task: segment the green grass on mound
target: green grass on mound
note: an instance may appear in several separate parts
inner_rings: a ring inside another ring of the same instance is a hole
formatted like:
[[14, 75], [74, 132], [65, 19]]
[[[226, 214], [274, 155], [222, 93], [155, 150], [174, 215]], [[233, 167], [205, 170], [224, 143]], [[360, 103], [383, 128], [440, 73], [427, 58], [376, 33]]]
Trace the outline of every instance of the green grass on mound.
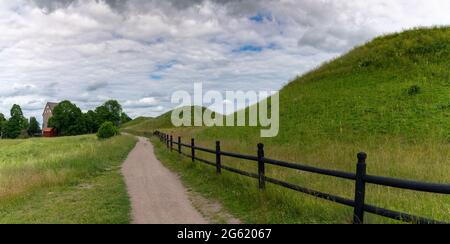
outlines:
[[131, 127], [135, 125], [140, 124], [146, 121], [152, 120], [154, 118], [148, 117], [139, 117], [135, 119], [133, 119], [133, 120], [121, 125], [121, 128], [126, 128]]
[[[155, 118], [151, 118], [141, 117], [135, 119], [121, 126], [121, 131], [137, 134], [143, 135], [145, 131], [146, 132], [154, 131], [154, 130], [162, 128], [173, 128], [171, 120], [172, 111], [169, 111]], [[195, 115], [199, 116], [203, 116], [199, 109], [204, 112], [208, 109], [206, 108], [196, 106], [192, 106], [190, 108], [192, 119]], [[216, 114], [212, 111], [213, 116]]]

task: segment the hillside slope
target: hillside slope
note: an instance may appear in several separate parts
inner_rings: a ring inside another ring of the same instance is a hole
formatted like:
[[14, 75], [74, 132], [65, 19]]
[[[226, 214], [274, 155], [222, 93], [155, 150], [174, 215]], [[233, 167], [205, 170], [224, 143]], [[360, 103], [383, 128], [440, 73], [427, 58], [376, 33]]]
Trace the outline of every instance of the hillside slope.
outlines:
[[[159, 116], [154, 118], [148, 117], [139, 117], [121, 126], [122, 131], [125, 131], [138, 133], [147, 132], [151, 132], [157, 129], [165, 129], [174, 128], [171, 121], [171, 116], [173, 109]], [[198, 117], [203, 115], [199, 113], [199, 110], [195, 109], [195, 106], [191, 106], [191, 115], [193, 119], [196, 113]], [[208, 109], [203, 107], [202, 111], [203, 113]], [[214, 117], [215, 112], [212, 112]], [[199, 108], [201, 107], [196, 107]]]
[[[392, 136], [412, 142], [428, 139], [444, 141], [450, 140], [450, 28], [434, 28], [432, 29], [417, 29], [377, 38], [365, 45], [356, 48], [345, 55], [329, 62], [291, 82], [280, 91], [280, 120], [282, 128], [278, 137], [274, 139], [278, 143], [293, 143], [291, 135], [295, 135], [305, 143], [313, 143], [320, 140], [366, 141], [365, 137], [381, 137]], [[154, 128], [170, 128], [170, 112], [159, 117], [155, 120], [149, 119], [142, 123], [137, 123], [135, 128], [144, 129], [145, 125]], [[222, 128], [211, 128], [211, 134], [216, 134]], [[254, 129], [255, 137], [259, 136], [258, 130]], [[248, 132], [248, 128], [236, 128], [244, 131]], [[233, 136], [233, 132], [224, 134]]]
[[[450, 28], [433, 28], [428, 29], [416, 29], [380, 37], [343, 55], [292, 81], [280, 91], [280, 134], [273, 138], [260, 138], [259, 128], [242, 127], [186, 128], [168, 129], [164, 131], [186, 138], [195, 137], [198, 144], [212, 148], [215, 140], [221, 140], [223, 150], [255, 154], [257, 142], [263, 142], [266, 146], [266, 156], [328, 168], [354, 172], [357, 151], [368, 152], [368, 172], [372, 174], [426, 181], [450, 183]], [[449, 221], [450, 197], [403, 191], [370, 186], [368, 193], [369, 202], [395, 209]], [[353, 188], [352, 184], [295, 172], [286, 172], [274, 168], [269, 170], [269, 174], [279, 176], [315, 189], [351, 197]], [[258, 214], [248, 217], [249, 222], [263, 219], [267, 222], [294, 222], [308, 218], [313, 222], [335, 221], [336, 215], [328, 213], [310, 215], [290, 209], [284, 218], [269, 211], [262, 216]], [[227, 164], [254, 171], [254, 167], [227, 159]], [[298, 211], [309, 204], [316, 210], [314, 201], [309, 203], [303, 198], [298, 200]], [[285, 192], [281, 190], [272, 197], [284, 199]], [[373, 215], [368, 222], [386, 222]], [[346, 222], [345, 216], [341, 222]]]
[[142, 117], [136, 117], [138, 118], [134, 119], [133, 120], [128, 122], [121, 125], [121, 128], [126, 128], [134, 126], [142, 123], [149, 120], [154, 119], [151, 117], [146, 117], [140, 116]]
[[[280, 91], [280, 118], [281, 128], [279, 136], [269, 141], [288, 144], [296, 143], [309, 144], [324, 140], [337, 140], [345, 142], [367, 141], [367, 137], [393, 137], [411, 142], [420, 142], [426, 139], [444, 142], [450, 139], [450, 36], [450, 28], [436, 28], [434, 29], [419, 29], [377, 38], [364, 46], [358, 47], [343, 56], [325, 64], [291, 82]], [[212, 129], [210, 134], [216, 134], [219, 130]], [[258, 137], [258, 130], [254, 130], [254, 136]], [[247, 128], [238, 128], [235, 130], [247, 130]], [[227, 132], [223, 135], [231, 135]]]

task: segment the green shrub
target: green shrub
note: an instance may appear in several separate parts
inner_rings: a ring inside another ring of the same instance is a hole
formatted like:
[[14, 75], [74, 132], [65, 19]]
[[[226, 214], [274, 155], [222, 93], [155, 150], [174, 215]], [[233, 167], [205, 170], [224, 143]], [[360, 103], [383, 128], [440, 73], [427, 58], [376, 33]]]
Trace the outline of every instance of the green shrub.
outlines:
[[100, 139], [103, 139], [110, 138], [114, 136], [118, 135], [118, 130], [116, 126], [111, 122], [107, 121], [108, 122], [104, 122], [100, 127], [97, 133], [97, 137]]

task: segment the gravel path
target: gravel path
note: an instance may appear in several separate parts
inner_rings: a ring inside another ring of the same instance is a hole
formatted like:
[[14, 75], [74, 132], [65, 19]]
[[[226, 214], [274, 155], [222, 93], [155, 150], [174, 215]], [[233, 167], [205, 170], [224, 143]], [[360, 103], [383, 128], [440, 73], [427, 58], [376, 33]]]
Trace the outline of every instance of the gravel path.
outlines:
[[128, 156], [122, 167], [122, 173], [124, 176], [132, 206], [132, 223], [139, 224], [206, 224], [207, 222], [201, 215], [192, 205], [188, 197], [187, 191], [179, 179], [177, 175], [167, 169], [156, 159], [153, 149], [153, 145], [144, 138], [138, 137], [139, 140], [135, 147]]

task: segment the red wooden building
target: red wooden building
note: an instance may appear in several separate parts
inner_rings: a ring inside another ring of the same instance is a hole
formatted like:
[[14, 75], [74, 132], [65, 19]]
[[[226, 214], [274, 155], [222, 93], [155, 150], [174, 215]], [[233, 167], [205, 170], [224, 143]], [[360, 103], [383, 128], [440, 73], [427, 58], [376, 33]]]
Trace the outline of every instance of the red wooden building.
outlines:
[[43, 137], [53, 137], [57, 136], [56, 130], [53, 128], [44, 128], [42, 134], [43, 132]]

